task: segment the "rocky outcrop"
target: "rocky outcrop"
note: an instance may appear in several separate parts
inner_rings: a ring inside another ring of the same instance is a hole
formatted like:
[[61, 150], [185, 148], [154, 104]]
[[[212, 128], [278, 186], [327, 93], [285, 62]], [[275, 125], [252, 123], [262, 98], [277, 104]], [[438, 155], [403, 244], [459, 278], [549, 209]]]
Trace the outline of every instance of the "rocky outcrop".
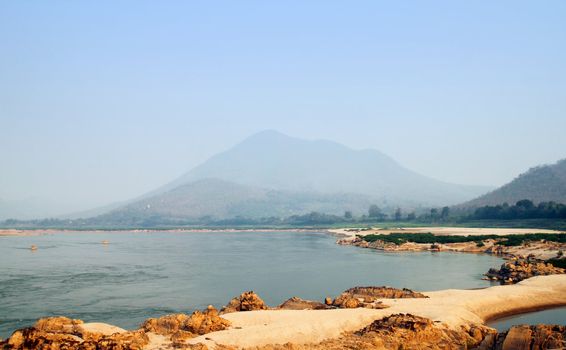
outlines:
[[151, 318], [145, 321], [142, 326], [144, 331], [166, 336], [169, 336], [173, 342], [183, 342], [184, 340], [208, 333], [227, 329], [231, 324], [229, 321], [219, 316], [218, 312], [214, 307], [210, 306], [204, 311], [195, 311], [190, 316], [185, 314], [174, 314], [165, 316], [158, 318]]
[[299, 345], [294, 344], [276, 345], [271, 345], [255, 348], [259, 350], [336, 350], [357, 349], [361, 350], [380, 349], [446, 349], [450, 350], [473, 349], [471, 348], [491, 350], [491, 347], [484, 347], [484, 340], [495, 337], [495, 330], [483, 326], [471, 327], [463, 327], [457, 330], [453, 330], [438, 324], [429, 319], [408, 314], [396, 314], [375, 321], [362, 329], [344, 334], [340, 337], [324, 341], [320, 343]]
[[248, 311], [265, 310], [269, 308], [261, 298], [256, 294], [252, 291], [248, 291], [243, 293], [239, 296], [232, 299], [225, 307], [221, 309], [221, 314], [243, 311]]
[[305, 300], [298, 297], [292, 297], [284, 302], [278, 306], [278, 309], [295, 310], [301, 310], [316, 309], [316, 310], [323, 309], [327, 309], [332, 307], [323, 303], [317, 301]]
[[548, 264], [538, 260], [532, 259], [512, 259], [514, 260], [507, 261], [501, 265], [500, 269], [491, 269], [485, 274], [489, 279], [501, 281], [503, 283], [516, 283], [528, 278], [541, 275], [562, 274], [566, 273], [566, 270], [561, 268], [555, 267], [551, 264]]
[[566, 326], [554, 325], [537, 325], [535, 326], [523, 325], [512, 327], [509, 331], [498, 335], [496, 343], [493, 348], [495, 350], [511, 350], [552, 349], [562, 349], [566, 348]]
[[112, 334], [107, 334], [100, 332], [87, 331], [81, 325], [84, 323], [80, 320], [74, 320], [63, 317], [53, 317], [38, 320], [34, 326], [27, 328], [15, 331], [12, 335], [2, 346], [5, 349], [23, 350], [32, 349], [45, 349], [52, 350], [67, 349], [90, 350], [108, 350], [112, 349], [131, 350], [141, 350], [149, 341], [149, 339], [143, 330], [129, 332], [125, 331]]
[[332, 302], [333, 306], [341, 308], [355, 308], [359, 307], [372, 308], [383, 308], [387, 307], [378, 299], [412, 298], [428, 298], [424, 294], [413, 291], [409, 289], [398, 289], [384, 286], [382, 287], [357, 287], [351, 288], [345, 291]]

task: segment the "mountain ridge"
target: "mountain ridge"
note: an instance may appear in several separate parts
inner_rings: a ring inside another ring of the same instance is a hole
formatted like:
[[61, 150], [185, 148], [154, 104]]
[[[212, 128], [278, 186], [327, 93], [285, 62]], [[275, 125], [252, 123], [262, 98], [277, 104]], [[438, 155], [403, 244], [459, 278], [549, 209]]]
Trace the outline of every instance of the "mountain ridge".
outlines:
[[461, 208], [475, 208], [487, 205], [497, 205], [505, 203], [514, 204], [519, 200], [528, 199], [536, 203], [553, 201], [559, 203], [566, 203], [566, 158], [553, 164], [549, 164], [533, 167], [518, 176], [508, 183], [475, 199], [463, 203], [457, 206]]

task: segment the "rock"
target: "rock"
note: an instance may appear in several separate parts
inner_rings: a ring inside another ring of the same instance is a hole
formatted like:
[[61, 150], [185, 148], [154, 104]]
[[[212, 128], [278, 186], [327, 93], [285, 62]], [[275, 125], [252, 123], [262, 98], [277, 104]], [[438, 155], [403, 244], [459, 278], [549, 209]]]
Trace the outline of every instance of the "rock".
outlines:
[[116, 333], [110, 336], [106, 336], [97, 341], [91, 341], [90, 343], [91, 347], [86, 347], [87, 344], [85, 344], [85, 349], [102, 350], [127, 350], [141, 350], [149, 343], [149, 339], [143, 330], [139, 330], [122, 333]]
[[522, 280], [535, 276], [543, 275], [560, 274], [566, 273], [566, 269], [555, 267], [551, 264], [549, 264], [531, 257], [526, 259], [513, 259], [502, 264], [499, 270], [492, 268], [484, 275], [493, 280], [498, 280], [507, 284], [516, 283]]
[[556, 325], [545, 325], [544, 324], [533, 326], [525, 325], [513, 326], [507, 333], [500, 333], [497, 337], [497, 343], [494, 348], [498, 350], [547, 349], [562, 349], [566, 347], [566, 326]]
[[357, 307], [376, 308], [385, 308], [386, 306], [377, 299], [408, 298], [428, 298], [423, 294], [407, 289], [399, 289], [388, 287], [354, 287], [345, 291], [332, 302], [332, 306], [343, 308], [353, 308]]
[[333, 300], [332, 299], [331, 297], [326, 297], [324, 302], [325, 302], [326, 305], [332, 305]]
[[408, 314], [397, 314], [376, 320], [367, 326], [355, 332], [344, 333], [341, 337], [327, 340], [320, 343], [296, 347], [292, 346], [284, 349], [302, 349], [331, 350], [362, 349], [366, 350], [375, 349], [459, 349], [469, 349], [478, 347], [487, 336], [495, 334], [495, 330], [482, 326], [469, 327], [453, 330], [441, 325], [435, 324], [432, 320], [425, 318]]
[[195, 311], [189, 316], [185, 314], [177, 314], [169, 315], [158, 318], [152, 318], [145, 321], [142, 327], [146, 332], [150, 332], [162, 335], [167, 335], [178, 341], [190, 338], [212, 332], [227, 329], [231, 324], [229, 321], [219, 316], [218, 312], [214, 307], [210, 306], [204, 311]]
[[63, 317], [52, 317], [39, 320], [31, 327], [15, 331], [9, 339], [5, 342], [4, 349], [22, 350], [35, 349], [57, 350], [62, 349], [97, 350], [112, 350], [116, 349], [125, 350], [141, 350], [149, 341], [149, 339], [143, 330], [110, 334], [89, 331], [83, 328], [83, 322], [80, 320], [74, 320]]
[[284, 302], [278, 306], [279, 309], [294, 310], [322, 309], [327, 309], [331, 307], [327, 304], [316, 301], [304, 300], [298, 297], [292, 297]]
[[221, 314], [243, 311], [265, 310], [269, 308], [260, 297], [252, 291], [242, 293], [240, 296], [234, 298], [221, 310]]
[[506, 336], [504, 341], [502, 345], [502, 350], [530, 350], [531, 339], [532, 337], [532, 332], [529, 326], [515, 326], [510, 329]]
[[70, 319], [66, 317], [49, 317], [47, 318], [39, 319], [32, 327], [38, 331], [52, 333], [60, 333], [75, 334], [79, 333], [78, 326], [83, 324], [83, 321], [81, 320]]

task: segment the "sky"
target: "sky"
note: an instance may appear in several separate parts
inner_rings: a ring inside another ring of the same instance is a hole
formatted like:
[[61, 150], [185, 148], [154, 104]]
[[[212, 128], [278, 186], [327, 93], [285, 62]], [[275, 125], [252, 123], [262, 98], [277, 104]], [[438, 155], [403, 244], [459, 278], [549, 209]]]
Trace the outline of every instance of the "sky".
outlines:
[[554, 162], [566, 157], [566, 1], [534, 1], [192, 1], [11, 1], [0, 1], [0, 198], [11, 200], [39, 198], [72, 212], [132, 198], [169, 182], [216, 153], [224, 150], [256, 132], [270, 128], [300, 138], [334, 140], [356, 149], [374, 148], [386, 153], [406, 167], [428, 176], [453, 183], [500, 186], [534, 165]]

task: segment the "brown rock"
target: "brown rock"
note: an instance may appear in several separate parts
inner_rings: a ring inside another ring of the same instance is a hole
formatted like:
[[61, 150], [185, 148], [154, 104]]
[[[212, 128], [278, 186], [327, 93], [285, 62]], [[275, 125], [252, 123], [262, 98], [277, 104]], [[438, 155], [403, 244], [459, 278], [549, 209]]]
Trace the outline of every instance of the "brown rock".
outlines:
[[494, 335], [495, 331], [484, 326], [470, 327], [457, 330], [452, 330], [440, 325], [436, 325], [432, 320], [421, 317], [405, 314], [396, 314], [376, 321], [356, 332], [344, 333], [341, 337], [327, 340], [320, 343], [299, 345], [294, 344], [258, 346], [257, 350], [350, 350], [354, 349], [358, 350], [407, 349], [444, 349], [457, 350], [477, 348], [481, 341], [490, 335]]
[[269, 308], [260, 297], [252, 291], [242, 293], [240, 296], [234, 298], [221, 310], [221, 314], [243, 311], [265, 310]]
[[185, 314], [177, 314], [169, 315], [158, 318], [152, 318], [145, 321], [142, 327], [146, 332], [151, 332], [162, 335], [174, 336], [175, 339], [180, 340], [186, 339], [212, 332], [222, 330], [227, 328], [231, 325], [229, 321], [220, 317], [217, 310], [210, 305], [205, 311], [195, 311], [189, 316]]
[[32, 327], [37, 330], [42, 332], [57, 333], [66, 333], [73, 334], [78, 332], [77, 326], [84, 323], [80, 320], [70, 319], [66, 317], [49, 317], [40, 319]]
[[499, 334], [497, 338], [497, 343], [494, 348], [498, 350], [508, 350], [515, 349], [519, 350], [526, 349], [538, 349], [542, 350], [549, 349], [561, 349], [566, 348], [566, 326], [556, 325], [542, 325], [531, 326], [525, 325], [513, 326], [508, 332]]
[[143, 330], [134, 331], [122, 333], [116, 333], [112, 335], [103, 337], [103, 338], [97, 341], [85, 342], [85, 350], [87, 345], [92, 345], [87, 349], [106, 350], [142, 350], [144, 346], [149, 343], [149, 339]]
[[279, 309], [296, 310], [319, 309], [324, 309], [331, 308], [326, 304], [316, 301], [304, 300], [298, 297], [292, 297], [284, 302], [278, 306]]
[[492, 268], [485, 275], [491, 279], [498, 280], [502, 283], [516, 283], [522, 280], [535, 276], [541, 275], [562, 274], [566, 273], [566, 269], [559, 268], [554, 266], [532, 258], [526, 259], [513, 259], [502, 264], [499, 270]]
[[345, 291], [333, 301], [332, 305], [337, 307], [344, 308], [366, 307], [367, 308], [384, 308], [387, 307], [377, 300], [379, 299], [394, 298], [427, 298], [425, 295], [408, 289], [399, 289], [388, 287], [354, 287]]

